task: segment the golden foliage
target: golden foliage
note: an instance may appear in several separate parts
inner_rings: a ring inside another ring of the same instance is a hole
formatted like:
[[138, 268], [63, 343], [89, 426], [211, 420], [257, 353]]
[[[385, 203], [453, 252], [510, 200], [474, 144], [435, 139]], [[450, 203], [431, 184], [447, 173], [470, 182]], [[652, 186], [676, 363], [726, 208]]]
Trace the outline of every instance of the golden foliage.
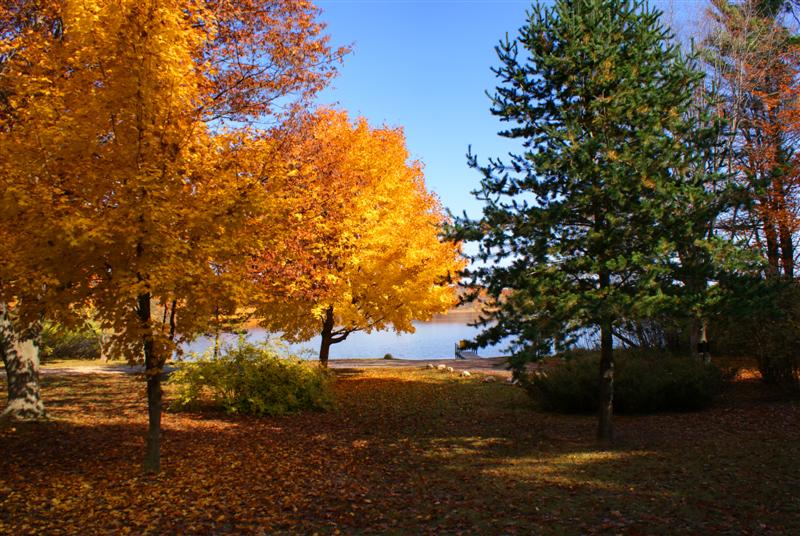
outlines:
[[[289, 0], [257, 1], [101, 0], [62, 0], [31, 3], [4, 3], [0, 16], [0, 166], [2, 246], [13, 254], [1, 268], [2, 299], [19, 301], [21, 311], [34, 316], [46, 309], [49, 316], [68, 321], [75, 307], [91, 304], [97, 311], [104, 327], [114, 332], [118, 350], [131, 359], [140, 358], [142, 337], [153, 338], [162, 360], [174, 349], [173, 333], [196, 334], [220, 306], [234, 307], [247, 286], [228, 267], [248, 252], [249, 228], [263, 210], [259, 178], [241, 173], [237, 163], [250, 137], [243, 128], [228, 132], [223, 126], [232, 118], [238, 126], [272, 113], [274, 100], [282, 98], [300, 106], [331, 77], [333, 55], [315, 20], [316, 10], [309, 2]], [[142, 318], [141, 299], [164, 306], [157, 318]], [[167, 315], [177, 307], [176, 327], [170, 328]]]
[[410, 162], [402, 129], [371, 128], [363, 118], [352, 124], [345, 113], [324, 108], [294, 127], [280, 134], [281, 141], [273, 145], [284, 154], [285, 180], [264, 185], [271, 199], [282, 201], [282, 207], [276, 207], [268, 227], [282, 230], [269, 238], [255, 274], [265, 291], [257, 313], [269, 329], [280, 331], [290, 340], [305, 340], [319, 333], [327, 311], [331, 307], [340, 332], [393, 328], [398, 331], [413, 331], [412, 321], [429, 319], [434, 313], [447, 311], [456, 302], [455, 279], [463, 265], [458, 244], [440, 241], [439, 234], [446, 218], [438, 199], [426, 191], [420, 162]]

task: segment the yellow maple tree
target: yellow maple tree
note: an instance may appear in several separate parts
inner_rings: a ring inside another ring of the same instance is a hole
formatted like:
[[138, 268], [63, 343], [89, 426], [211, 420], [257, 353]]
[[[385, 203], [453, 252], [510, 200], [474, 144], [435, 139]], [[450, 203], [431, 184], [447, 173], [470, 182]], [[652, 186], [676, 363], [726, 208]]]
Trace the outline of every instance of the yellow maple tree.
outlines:
[[320, 362], [326, 366], [331, 345], [343, 340], [352, 332], [391, 329], [400, 332], [414, 332], [413, 321], [430, 319], [434, 313], [444, 313], [458, 301], [454, 284], [463, 265], [459, 245], [439, 239], [446, 216], [437, 198], [426, 190], [421, 162], [410, 160], [401, 128], [371, 128], [363, 118], [352, 123], [345, 112], [323, 109], [286, 134], [291, 141], [274, 145], [283, 149], [286, 180], [265, 184], [269, 197], [283, 200], [283, 208], [278, 207], [272, 212], [277, 222], [291, 222], [291, 229], [282, 228], [263, 253], [255, 275], [265, 289], [256, 311], [264, 326], [291, 341], [302, 341], [321, 334]]
[[302, 108], [333, 74], [332, 63], [343, 51], [331, 52], [312, 4], [302, 1], [59, 0], [5, 5], [0, 14], [2, 115], [0, 119], [0, 145], [3, 246], [14, 248], [17, 262], [0, 267], [2, 302], [14, 305], [16, 318], [33, 318], [43, 313], [70, 322], [76, 309], [90, 305], [111, 336], [115, 351], [133, 361], [145, 362], [150, 426], [147, 438], [146, 470], [158, 471], [162, 367], [182, 338], [200, 332], [220, 306], [234, 308], [248, 288], [232, 267], [251, 249], [249, 228], [261, 218], [264, 195], [259, 178], [239, 172], [238, 159], [251, 138], [246, 125], [270, 114], [277, 98], [291, 111]]

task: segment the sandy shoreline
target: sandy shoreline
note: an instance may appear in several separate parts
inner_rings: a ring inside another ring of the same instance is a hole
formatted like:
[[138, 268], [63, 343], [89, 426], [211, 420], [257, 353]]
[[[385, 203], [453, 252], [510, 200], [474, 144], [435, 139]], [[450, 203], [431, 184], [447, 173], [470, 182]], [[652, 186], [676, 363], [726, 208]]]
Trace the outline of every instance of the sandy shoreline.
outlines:
[[[456, 370], [466, 370], [479, 373], [510, 377], [510, 371], [506, 370], [506, 362], [504, 357], [487, 358], [457, 359], [450, 358], [436, 359], [422, 359], [418, 360], [406, 359], [356, 358], [344, 359], [330, 359], [329, 366], [333, 369], [409, 368], [414, 369], [425, 368], [428, 364], [437, 365], [442, 364], [452, 367]], [[141, 366], [132, 366], [120, 363], [72, 366], [60, 363], [55, 366], [43, 365], [40, 370], [41, 374], [46, 375], [108, 374], [133, 374], [142, 372]], [[165, 370], [169, 372], [175, 368], [168, 365]], [[0, 375], [4, 375], [4, 371], [0, 371]]]
[[341, 368], [423, 368], [430, 364], [437, 365], [442, 364], [452, 367], [456, 370], [467, 370], [471, 372], [489, 373], [497, 375], [510, 376], [510, 371], [506, 370], [506, 359], [501, 357], [483, 358], [459, 359], [450, 358], [440, 359], [393, 359], [389, 360], [385, 359], [354, 358], [350, 359], [333, 359], [329, 361], [329, 366], [334, 369]]

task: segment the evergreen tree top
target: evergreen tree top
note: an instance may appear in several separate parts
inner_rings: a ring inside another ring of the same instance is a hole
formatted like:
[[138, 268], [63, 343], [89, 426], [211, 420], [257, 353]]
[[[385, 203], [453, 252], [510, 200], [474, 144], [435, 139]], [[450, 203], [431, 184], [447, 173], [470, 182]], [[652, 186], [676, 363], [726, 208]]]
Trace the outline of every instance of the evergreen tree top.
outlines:
[[480, 242], [479, 259], [488, 263], [476, 271], [476, 280], [496, 296], [510, 288], [512, 297], [490, 315], [496, 336], [514, 334], [531, 342], [531, 330], [568, 331], [606, 321], [650, 314], [669, 303], [663, 282], [670, 281], [681, 246], [698, 240], [697, 211], [707, 203], [705, 158], [717, 138], [717, 126], [694, 104], [703, 76], [693, 57], [684, 55], [660, 19], [661, 12], [638, 0], [558, 0], [551, 6], [534, 5], [516, 39], [507, 39], [496, 48], [501, 65], [495, 70], [499, 83], [493, 96], [491, 111], [510, 126], [499, 135], [520, 140], [522, 151], [506, 160], [492, 159], [483, 167], [472, 154], [469, 162], [484, 174], [478, 197], [486, 202], [482, 220], [471, 224], [461, 221], [465, 237]]

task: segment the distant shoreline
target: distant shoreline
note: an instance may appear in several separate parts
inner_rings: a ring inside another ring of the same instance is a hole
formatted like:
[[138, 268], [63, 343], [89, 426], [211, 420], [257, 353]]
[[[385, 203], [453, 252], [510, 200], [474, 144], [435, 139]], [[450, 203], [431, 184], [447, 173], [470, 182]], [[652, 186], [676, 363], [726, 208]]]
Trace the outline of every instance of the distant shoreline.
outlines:
[[469, 323], [479, 320], [479, 312], [474, 310], [462, 310], [457, 309], [446, 312], [448, 313], [435, 313], [429, 322], [455, 322], [453, 321]]
[[[425, 368], [429, 365], [444, 365], [449, 366], [458, 371], [466, 370], [505, 377], [510, 377], [511, 373], [508, 368], [506, 357], [488, 357], [486, 358], [456, 359], [452, 358], [430, 359], [393, 359], [389, 360], [377, 358], [339, 358], [329, 359], [328, 366], [333, 369], [420, 369]], [[130, 365], [126, 362], [116, 361], [105, 363], [95, 360], [90, 361], [82, 360], [57, 360], [51, 363], [47, 362], [42, 365], [40, 373], [47, 376], [54, 375], [107, 374], [136, 374], [144, 372], [141, 365]], [[176, 366], [173, 362], [164, 368], [165, 373], [174, 371]], [[5, 376], [5, 371], [0, 369], [0, 377]]]

